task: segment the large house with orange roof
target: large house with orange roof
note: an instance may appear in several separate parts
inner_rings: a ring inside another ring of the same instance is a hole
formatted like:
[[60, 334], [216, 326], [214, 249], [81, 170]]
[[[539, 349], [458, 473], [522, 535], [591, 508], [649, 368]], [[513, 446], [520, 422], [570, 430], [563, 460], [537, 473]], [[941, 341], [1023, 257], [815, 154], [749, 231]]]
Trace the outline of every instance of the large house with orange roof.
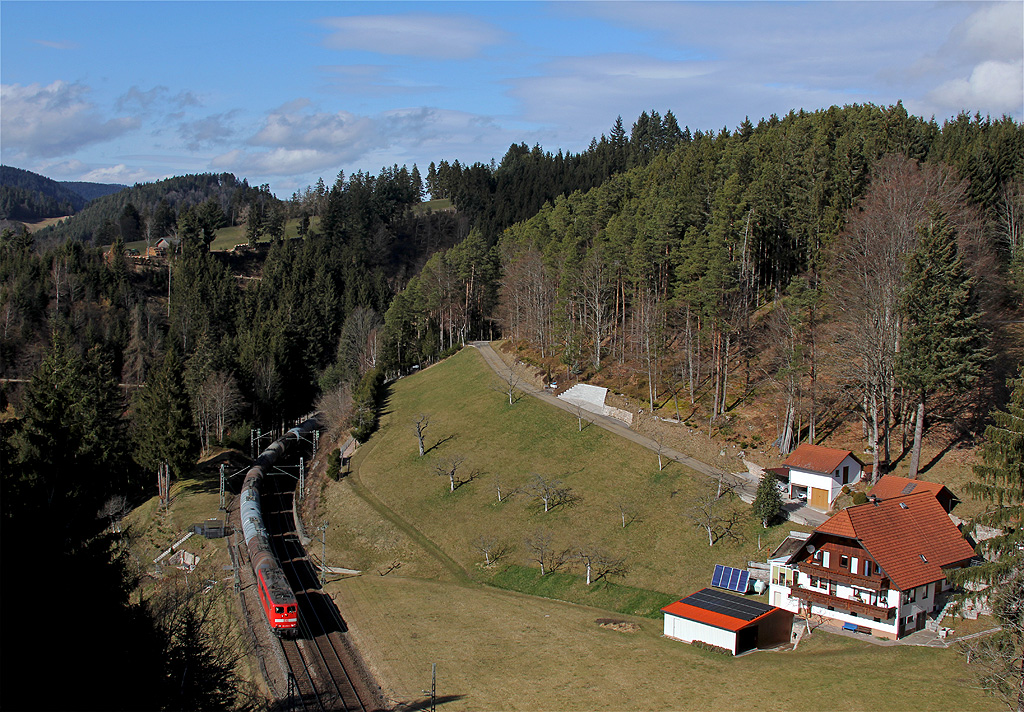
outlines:
[[842, 490], [842, 486], [859, 481], [865, 465], [849, 450], [842, 450], [805, 443], [798, 446], [783, 463], [783, 470], [788, 472], [788, 494], [791, 499], [805, 499], [812, 508], [827, 511]]
[[928, 618], [940, 610], [950, 589], [946, 571], [968, 565], [975, 554], [972, 546], [964, 539], [933, 492], [924, 490], [893, 496], [843, 510], [824, 523], [804, 540], [785, 541], [769, 560], [771, 571], [769, 603], [803, 615], [816, 615], [832, 619], [845, 628], [895, 640], [925, 627]]

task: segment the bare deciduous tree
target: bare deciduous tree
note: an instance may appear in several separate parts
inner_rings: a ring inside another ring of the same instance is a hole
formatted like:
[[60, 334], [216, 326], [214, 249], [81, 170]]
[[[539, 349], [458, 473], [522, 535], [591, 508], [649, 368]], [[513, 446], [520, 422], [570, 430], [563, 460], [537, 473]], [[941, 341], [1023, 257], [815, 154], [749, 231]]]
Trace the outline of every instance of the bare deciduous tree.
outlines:
[[693, 505], [686, 513], [687, 518], [695, 525], [707, 532], [710, 547], [724, 538], [738, 538], [733, 530], [741, 518], [738, 512], [723, 512], [722, 496], [731, 494], [731, 489], [726, 487], [721, 495], [717, 493], [711, 481], [708, 485], [696, 499]]
[[322, 420], [326, 428], [328, 439], [336, 442], [340, 437], [350, 426], [353, 413], [353, 402], [350, 388], [348, 384], [341, 384], [321, 396], [316, 403], [316, 408], [322, 415]]
[[499, 371], [500, 382], [496, 389], [508, 397], [510, 406], [514, 404], [521, 396], [519, 385], [521, 381], [521, 376], [516, 370], [513, 365], [509, 365]]
[[419, 456], [423, 456], [425, 452], [424, 441], [424, 434], [429, 424], [430, 415], [426, 413], [419, 413], [413, 420], [413, 428], [416, 434], [418, 440]]
[[496, 563], [507, 555], [509, 551], [508, 544], [495, 535], [490, 533], [485, 533], [473, 540], [473, 547], [483, 555], [485, 560], [484, 565], [489, 566]]
[[629, 524], [637, 520], [639, 508], [635, 502], [625, 499], [619, 499], [616, 504], [620, 515], [622, 528], [624, 528]]
[[[458, 479], [458, 471], [465, 461], [465, 457], [461, 455], [451, 455], [434, 464], [435, 474], [438, 476], [450, 478], [450, 491], [454, 492], [455, 488], [465, 482]], [[471, 475], [470, 479], [474, 478]]]
[[560, 480], [554, 479], [546, 479], [539, 474], [535, 473], [529, 487], [530, 493], [543, 504], [545, 513], [558, 506], [572, 504], [579, 500], [573, 492], [571, 488], [564, 486]]
[[112, 495], [105, 503], [96, 516], [108, 520], [111, 531], [117, 533], [121, 532], [121, 522], [124, 516], [130, 509], [127, 497], [123, 495]]
[[554, 538], [550, 531], [538, 529], [532, 536], [526, 538], [525, 545], [529, 556], [529, 560], [538, 564], [541, 570], [541, 576], [556, 571], [564, 565], [570, 556], [570, 550], [560, 550], [554, 546]]
[[612, 575], [621, 575], [625, 573], [625, 557], [614, 555], [602, 547], [592, 544], [577, 546], [576, 554], [585, 569], [587, 585]]

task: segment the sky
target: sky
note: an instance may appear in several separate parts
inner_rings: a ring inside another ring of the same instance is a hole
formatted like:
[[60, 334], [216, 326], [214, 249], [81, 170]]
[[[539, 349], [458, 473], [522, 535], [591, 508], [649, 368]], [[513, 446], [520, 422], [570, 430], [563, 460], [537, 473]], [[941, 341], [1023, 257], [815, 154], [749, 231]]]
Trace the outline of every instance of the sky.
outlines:
[[430, 161], [499, 162], [512, 143], [540, 144], [546, 151], [582, 152], [621, 116], [627, 129], [642, 111], [673, 112], [681, 126], [716, 131], [792, 110], [870, 103], [885, 106], [901, 101], [910, 113], [941, 122], [962, 112], [1024, 119], [1024, 1], [994, 2], [276, 2], [53, 2], [0, 0], [0, 157], [3, 163], [57, 179], [130, 184], [188, 173], [231, 172], [286, 198], [323, 178], [329, 187], [340, 171], [377, 173], [384, 166], [417, 164], [424, 176]]

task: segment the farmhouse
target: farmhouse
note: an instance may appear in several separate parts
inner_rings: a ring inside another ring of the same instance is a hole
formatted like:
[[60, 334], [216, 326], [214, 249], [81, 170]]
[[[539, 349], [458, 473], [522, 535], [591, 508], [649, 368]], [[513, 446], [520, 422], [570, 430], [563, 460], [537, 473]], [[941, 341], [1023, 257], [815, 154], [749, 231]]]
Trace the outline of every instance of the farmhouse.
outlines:
[[895, 640], [925, 627], [927, 620], [943, 607], [951, 588], [945, 570], [967, 566], [975, 553], [931, 491], [925, 490], [848, 508], [830, 518], [802, 542], [790, 536], [769, 559], [771, 566], [770, 599], [775, 605], [797, 613], [831, 618], [845, 628]]
[[782, 464], [788, 471], [788, 487], [790, 499], [806, 499], [811, 508], [827, 511], [841, 491], [843, 486], [858, 481], [865, 465], [849, 450], [842, 450], [805, 443], [797, 447]]
[[794, 617], [792, 612], [713, 589], [705, 588], [663, 608], [664, 618], [664, 636], [689, 643], [699, 641], [731, 651], [734, 656], [758, 648], [769, 648], [789, 642]]

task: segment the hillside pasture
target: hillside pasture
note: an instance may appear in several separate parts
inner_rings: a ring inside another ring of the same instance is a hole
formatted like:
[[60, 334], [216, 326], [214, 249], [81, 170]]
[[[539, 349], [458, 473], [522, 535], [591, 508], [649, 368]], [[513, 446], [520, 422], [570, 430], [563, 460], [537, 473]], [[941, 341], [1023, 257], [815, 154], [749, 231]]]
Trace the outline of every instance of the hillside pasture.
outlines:
[[[589, 423], [580, 433], [576, 417], [530, 398], [521, 398], [511, 406], [497, 387], [497, 378], [474, 349], [468, 348], [444, 362], [392, 384], [379, 430], [354, 458], [358, 482], [380, 502], [411, 525], [474, 578], [485, 582], [510, 564], [540, 568], [529, 542], [550, 537], [551, 557], [545, 566], [583, 578], [578, 551], [595, 547], [624, 560], [625, 573], [612, 582], [677, 597], [709, 584], [714, 563], [744, 566], [747, 560], [761, 560], [786, 535], [787, 525], [765, 530], [749, 515], [749, 506], [728, 494], [717, 503], [720, 515], [736, 519], [731, 535], [709, 548], [707, 534], [689, 519], [697, 498], [714, 491], [717, 483], [674, 462], [659, 472], [656, 454]], [[569, 491], [562, 502], [546, 511], [536, 489], [540, 479]], [[430, 413], [425, 456], [419, 457], [412, 422], [418, 413]], [[499, 561], [487, 567], [476, 543], [481, 537], [495, 539]], [[454, 493], [449, 478], [436, 472], [453, 458], [462, 460]], [[332, 530], [330, 544], [345, 552], [355, 534]], [[333, 522], [337, 506], [327, 501], [327, 510]], [[382, 559], [365, 563], [378, 566], [387, 563]], [[327, 499], [338, 496], [328, 486]], [[498, 502], [498, 483], [502, 489], [502, 501]]]

